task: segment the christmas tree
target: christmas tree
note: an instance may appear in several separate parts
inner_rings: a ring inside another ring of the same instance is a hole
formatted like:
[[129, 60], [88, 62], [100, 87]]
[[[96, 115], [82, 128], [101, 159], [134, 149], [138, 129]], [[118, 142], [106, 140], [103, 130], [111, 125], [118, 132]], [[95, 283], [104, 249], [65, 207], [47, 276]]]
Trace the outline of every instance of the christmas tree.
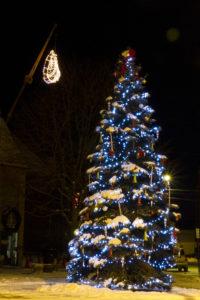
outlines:
[[155, 152], [154, 146], [159, 137], [160, 128], [156, 125], [152, 115], [154, 111], [148, 104], [149, 94], [146, 90], [146, 80], [141, 74], [141, 67], [136, 64], [136, 57], [135, 50], [129, 49], [121, 53], [115, 74], [115, 84], [112, 96], [107, 97], [107, 109], [100, 112], [102, 117], [100, 124], [97, 128], [100, 138], [99, 143], [96, 148], [96, 152], [87, 156], [92, 165], [87, 171], [89, 182], [88, 186], [89, 192], [84, 202], [85, 207], [80, 211], [80, 226], [75, 232], [75, 237], [69, 244], [69, 250], [71, 258], [67, 266], [67, 281], [88, 284], [100, 287], [108, 287], [112, 289], [151, 290], [165, 291], [171, 289], [172, 277], [162, 271], [173, 266], [172, 248], [176, 242], [174, 225], [170, 217], [171, 212], [166, 197], [166, 187], [163, 181], [165, 156]]

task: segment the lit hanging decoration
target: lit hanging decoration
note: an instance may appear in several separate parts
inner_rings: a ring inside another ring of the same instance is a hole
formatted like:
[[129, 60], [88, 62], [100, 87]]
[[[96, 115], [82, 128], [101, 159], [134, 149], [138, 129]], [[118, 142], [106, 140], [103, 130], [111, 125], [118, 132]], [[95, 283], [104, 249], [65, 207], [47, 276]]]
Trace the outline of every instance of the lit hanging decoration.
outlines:
[[144, 234], [144, 241], [147, 241], [148, 239], [147, 231], [145, 229]]
[[60, 77], [61, 74], [59, 68], [58, 62], [57, 55], [54, 51], [55, 50], [51, 50], [47, 57], [46, 57], [43, 69], [43, 80], [48, 84], [54, 83], [58, 81]]
[[111, 247], [109, 250], [108, 257], [112, 257], [113, 253], [113, 249]]
[[144, 157], [145, 155], [144, 151], [140, 148], [137, 154], [137, 158], [139, 159]]
[[137, 178], [136, 174], [134, 174], [133, 179], [133, 183], [137, 183]]

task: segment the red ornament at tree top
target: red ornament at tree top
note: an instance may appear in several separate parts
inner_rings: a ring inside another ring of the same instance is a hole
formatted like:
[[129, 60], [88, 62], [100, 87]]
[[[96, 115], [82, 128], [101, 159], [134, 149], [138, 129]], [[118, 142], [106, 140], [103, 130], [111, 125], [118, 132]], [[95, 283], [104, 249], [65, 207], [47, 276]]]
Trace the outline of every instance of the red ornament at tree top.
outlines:
[[134, 57], [136, 56], [136, 51], [133, 49], [129, 49], [129, 56]]
[[122, 56], [126, 58], [129, 57], [135, 57], [136, 55], [136, 51], [133, 49], [130, 49], [126, 50], [122, 52]]

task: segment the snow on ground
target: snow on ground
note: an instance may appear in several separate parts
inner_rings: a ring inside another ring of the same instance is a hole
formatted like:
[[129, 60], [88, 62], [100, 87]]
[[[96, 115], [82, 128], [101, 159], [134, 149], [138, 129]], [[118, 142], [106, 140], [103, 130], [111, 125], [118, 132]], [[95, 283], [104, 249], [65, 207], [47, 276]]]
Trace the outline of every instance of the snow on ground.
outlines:
[[[28, 300], [60, 300], [64, 299], [69, 300], [134, 300], [200, 300], [200, 278], [198, 275], [198, 271], [197, 267], [189, 267], [189, 272], [169, 272], [175, 276], [174, 286], [170, 292], [143, 292], [121, 291], [113, 291], [107, 288], [100, 288], [100, 289], [85, 285], [80, 285], [72, 283], [66, 283], [65, 280], [66, 275], [64, 270], [49, 273], [41, 272], [28, 273], [28, 270], [0, 270], [0, 300], [11, 299]], [[177, 287], [176, 285], [181, 286], [183, 287]]]
[[72, 300], [77, 300], [75, 299], [84, 300], [88, 299], [92, 300], [145, 300], [165, 300], [200, 300], [200, 290], [192, 289], [188, 289], [175, 287], [169, 292], [142, 292], [120, 291], [113, 291], [109, 289], [105, 288], [95, 288], [90, 286], [84, 285], [80, 285], [73, 283], [53, 283], [45, 284], [41, 281], [30, 281], [28, 282], [16, 282], [16, 285], [8, 286], [0, 284], [0, 299], [27, 299], [40, 300], [38, 299], [47, 300], [57, 300], [61, 299]]

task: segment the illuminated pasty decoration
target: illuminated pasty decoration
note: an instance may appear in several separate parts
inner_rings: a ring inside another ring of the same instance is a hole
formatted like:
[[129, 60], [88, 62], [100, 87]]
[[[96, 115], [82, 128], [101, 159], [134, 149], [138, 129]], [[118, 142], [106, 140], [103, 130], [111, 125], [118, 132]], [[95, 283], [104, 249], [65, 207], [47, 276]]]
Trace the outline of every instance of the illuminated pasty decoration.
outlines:
[[59, 68], [58, 62], [57, 55], [54, 51], [55, 50], [51, 50], [47, 57], [46, 57], [43, 69], [43, 80], [48, 84], [54, 83], [58, 81], [60, 77], [61, 74]]

